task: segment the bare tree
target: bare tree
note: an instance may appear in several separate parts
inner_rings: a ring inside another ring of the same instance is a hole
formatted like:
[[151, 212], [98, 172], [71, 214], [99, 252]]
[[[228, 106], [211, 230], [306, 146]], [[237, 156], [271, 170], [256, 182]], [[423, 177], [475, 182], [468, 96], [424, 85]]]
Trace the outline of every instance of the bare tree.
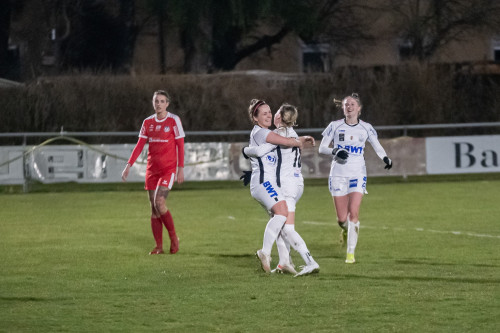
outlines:
[[[200, 71], [204, 61], [206, 69], [210, 67], [216, 70], [231, 70], [244, 59], [262, 50], [267, 50], [271, 55], [273, 45], [280, 43], [289, 33], [294, 33], [307, 42], [316, 43], [335, 43], [339, 53], [353, 51], [354, 42], [371, 40], [367, 21], [362, 13], [363, 7], [359, 5], [363, 1], [349, 0], [258, 0], [250, 1], [228, 0], [169, 0], [169, 6], [167, 13], [172, 22], [180, 31], [182, 45], [185, 55], [185, 64], [184, 68], [186, 72]], [[263, 33], [263, 26], [268, 27], [267, 33]]]
[[500, 29], [500, 1], [493, 0], [406, 0], [390, 0], [388, 9], [396, 13], [397, 18], [396, 27], [401, 33], [401, 37], [408, 46], [409, 57], [424, 61], [434, 56], [439, 49], [453, 41], [461, 41], [470, 33], [488, 29], [496, 30]]

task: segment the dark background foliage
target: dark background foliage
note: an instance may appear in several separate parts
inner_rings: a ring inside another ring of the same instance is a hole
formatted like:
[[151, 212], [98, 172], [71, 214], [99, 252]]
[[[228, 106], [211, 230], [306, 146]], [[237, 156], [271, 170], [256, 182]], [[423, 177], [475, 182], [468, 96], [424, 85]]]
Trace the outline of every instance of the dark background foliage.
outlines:
[[[169, 111], [180, 115], [186, 131], [212, 131], [245, 130], [252, 128], [247, 113], [248, 102], [253, 98], [265, 99], [274, 111], [284, 102], [296, 105], [299, 109], [299, 128], [324, 128], [331, 121], [342, 117], [342, 111], [334, 106], [333, 98], [340, 99], [354, 92], [359, 93], [363, 103], [362, 118], [375, 126], [390, 125], [485, 122], [500, 121], [500, 76], [474, 74], [464, 69], [451, 66], [416, 65], [409, 66], [366, 68], [344, 68], [325, 74], [230, 73], [198, 75], [164, 75], [150, 76], [80, 75], [40, 79], [23, 87], [0, 90], [1, 113], [0, 132], [29, 132], [60, 131], [62, 127], [67, 131], [138, 131], [144, 118], [153, 113], [151, 100], [154, 90], [165, 89], [170, 93], [172, 99]], [[419, 131], [411, 135], [434, 135], [429, 131]], [[202, 136], [192, 140], [208, 140]]]

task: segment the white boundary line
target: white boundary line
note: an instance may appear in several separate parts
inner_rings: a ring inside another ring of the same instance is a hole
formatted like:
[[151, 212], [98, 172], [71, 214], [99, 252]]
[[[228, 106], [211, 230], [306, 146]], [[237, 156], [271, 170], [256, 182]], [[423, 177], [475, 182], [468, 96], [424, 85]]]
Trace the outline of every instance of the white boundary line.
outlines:
[[[447, 231], [428, 229], [420, 228], [416, 228], [410, 229], [397, 227], [391, 228], [385, 226], [381, 227], [368, 226], [361, 224], [359, 227], [369, 229], [379, 229], [388, 230], [390, 229], [400, 231], [414, 230], [416, 231], [423, 232], [425, 231], [433, 233], [449, 234], [456, 235], [462, 235], [474, 237], [500, 239], [500, 235], [480, 234], [470, 232], [454, 231]], [[312, 225], [337, 226], [333, 223], [313, 221], [303, 221], [302, 223]]]

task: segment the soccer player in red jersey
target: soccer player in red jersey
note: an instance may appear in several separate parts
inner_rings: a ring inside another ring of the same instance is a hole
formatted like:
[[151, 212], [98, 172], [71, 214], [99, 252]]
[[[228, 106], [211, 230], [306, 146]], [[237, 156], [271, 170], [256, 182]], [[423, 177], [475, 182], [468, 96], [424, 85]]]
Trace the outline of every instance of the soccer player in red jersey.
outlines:
[[138, 141], [122, 173], [122, 180], [126, 181], [131, 167], [142, 151], [146, 143], [149, 144], [145, 182], [145, 188], [148, 192], [152, 210], [151, 221], [152, 230], [156, 246], [149, 254], [164, 254], [162, 233], [164, 224], [168, 232], [171, 241], [170, 250], [171, 255], [179, 251], [179, 242], [175, 231], [173, 218], [166, 205], [166, 199], [176, 177], [180, 185], [184, 180], [184, 131], [179, 117], [167, 111], [170, 101], [169, 95], [164, 90], [157, 90], [153, 96], [153, 105], [155, 113], [144, 120], [139, 135]]

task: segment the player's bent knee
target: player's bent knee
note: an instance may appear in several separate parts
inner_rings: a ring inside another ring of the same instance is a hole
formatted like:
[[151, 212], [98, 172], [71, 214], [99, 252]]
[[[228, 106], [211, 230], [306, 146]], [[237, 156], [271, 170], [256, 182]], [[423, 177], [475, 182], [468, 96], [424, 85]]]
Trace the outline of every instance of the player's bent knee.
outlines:
[[288, 208], [285, 201], [280, 201], [275, 205], [273, 206], [272, 211], [275, 215], [281, 215], [285, 217], [289, 216], [288, 215]]

